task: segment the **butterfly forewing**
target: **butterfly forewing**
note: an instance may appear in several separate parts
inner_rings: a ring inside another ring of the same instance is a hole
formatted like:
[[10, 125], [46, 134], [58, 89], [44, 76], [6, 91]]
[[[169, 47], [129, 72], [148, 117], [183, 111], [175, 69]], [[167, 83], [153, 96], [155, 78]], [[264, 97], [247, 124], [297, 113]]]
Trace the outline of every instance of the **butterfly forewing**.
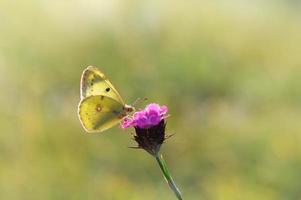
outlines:
[[114, 87], [101, 71], [95, 67], [91, 66], [88, 66], [83, 72], [81, 79], [81, 99], [83, 99], [90, 96], [99, 95], [110, 97], [124, 105], [124, 102], [120, 95]]
[[112, 127], [118, 123], [125, 115], [124, 106], [119, 102], [109, 97], [101, 95], [94, 96], [90, 96], [82, 100], [79, 105], [79, 114], [80, 120], [83, 126], [87, 132], [100, 132]]

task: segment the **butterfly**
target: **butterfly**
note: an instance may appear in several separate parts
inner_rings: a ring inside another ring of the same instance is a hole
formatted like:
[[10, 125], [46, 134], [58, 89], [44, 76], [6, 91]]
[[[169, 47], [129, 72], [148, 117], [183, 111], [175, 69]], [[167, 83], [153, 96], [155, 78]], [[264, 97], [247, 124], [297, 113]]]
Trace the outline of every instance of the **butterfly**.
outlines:
[[90, 133], [95, 132], [101, 132], [106, 130], [112, 127], [120, 122], [127, 115], [136, 109], [132, 106], [125, 104], [122, 98], [118, 92], [115, 88], [102, 72], [97, 68], [92, 66], [88, 66], [83, 72], [81, 77], [80, 90], [80, 102], [78, 108], [78, 115], [82, 125], [85, 130]]

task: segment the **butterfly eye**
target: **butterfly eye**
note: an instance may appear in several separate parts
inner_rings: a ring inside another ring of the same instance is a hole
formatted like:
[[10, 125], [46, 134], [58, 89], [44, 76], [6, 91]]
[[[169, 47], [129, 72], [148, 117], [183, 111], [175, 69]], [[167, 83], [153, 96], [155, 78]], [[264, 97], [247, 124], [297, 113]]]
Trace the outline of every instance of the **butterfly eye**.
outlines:
[[106, 88], [105, 91], [108, 92], [110, 91], [110, 88]]

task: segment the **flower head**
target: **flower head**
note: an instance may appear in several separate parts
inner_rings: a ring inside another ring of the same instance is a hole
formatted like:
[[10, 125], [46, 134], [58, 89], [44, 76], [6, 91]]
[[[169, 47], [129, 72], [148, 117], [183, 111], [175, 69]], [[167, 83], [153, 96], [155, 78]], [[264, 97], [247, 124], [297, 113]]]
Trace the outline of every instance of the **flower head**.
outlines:
[[168, 108], [165, 106], [161, 106], [157, 104], [153, 103], [151, 103], [145, 107], [145, 109], [135, 112], [132, 117], [126, 117], [121, 125], [122, 129], [123, 128], [133, 127], [146, 128], [159, 124], [159, 122], [165, 118], [168, 111]]
[[135, 141], [138, 143], [138, 147], [143, 149], [150, 153], [151, 155], [156, 156], [160, 149], [161, 145], [165, 139], [165, 127], [166, 125], [165, 120], [168, 109], [167, 106], [161, 106], [155, 103], [151, 103], [141, 110], [134, 113], [132, 117], [125, 118], [121, 125], [122, 128], [126, 128], [133, 127], [135, 128], [136, 135], [134, 137]]

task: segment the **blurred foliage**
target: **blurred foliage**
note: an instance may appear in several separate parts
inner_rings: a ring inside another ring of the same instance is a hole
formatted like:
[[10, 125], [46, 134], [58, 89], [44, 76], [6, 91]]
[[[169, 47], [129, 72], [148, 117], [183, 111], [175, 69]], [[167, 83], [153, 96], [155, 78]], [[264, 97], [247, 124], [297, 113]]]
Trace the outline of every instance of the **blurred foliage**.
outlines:
[[0, 87], [2, 94], [0, 101], [0, 124], [1, 128], [0, 143], [0, 199], [63, 199], [95, 199], [114, 200], [127, 199], [131, 200], [174, 199], [173, 195], [166, 185], [154, 160], [145, 152], [126, 148], [135, 144], [130, 139], [130, 130], [125, 131], [116, 127], [102, 134], [86, 135], [77, 118], [77, 105], [79, 101], [79, 81], [82, 70], [89, 65], [95, 65], [104, 71], [129, 104], [139, 97], [148, 97], [149, 101], [168, 105], [172, 116], [168, 120], [168, 133], [176, 133], [162, 148], [173, 175], [184, 195], [184, 199], [228, 200], [293, 200], [301, 198], [301, 124], [301, 56], [301, 3], [295, 0], [240, 1], [236, 0], [224, 1], [143, 1], [139, 0], [119, 1], [74, 0], [68, 1], [33, 0], [21, 1], [0, 0]]

